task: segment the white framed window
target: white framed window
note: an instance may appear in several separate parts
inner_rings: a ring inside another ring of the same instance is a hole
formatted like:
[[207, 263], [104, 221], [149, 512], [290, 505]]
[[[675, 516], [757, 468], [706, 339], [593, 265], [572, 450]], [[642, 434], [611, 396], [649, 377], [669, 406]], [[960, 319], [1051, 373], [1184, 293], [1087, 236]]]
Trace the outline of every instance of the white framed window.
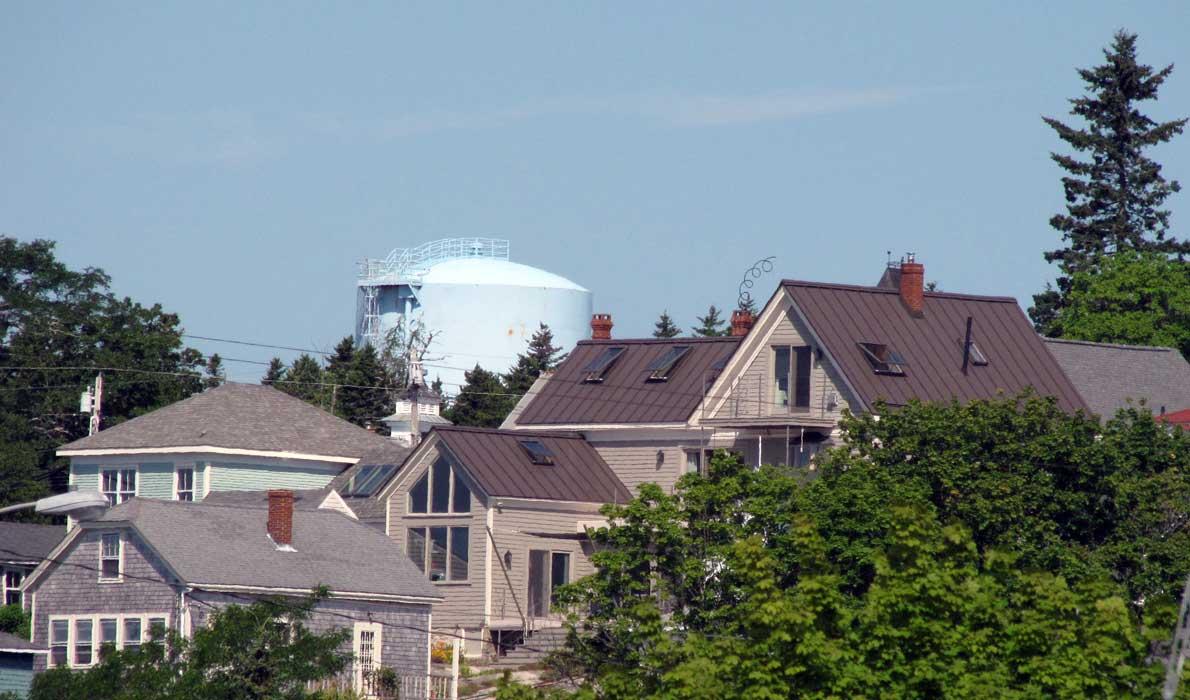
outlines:
[[112, 506], [126, 501], [136, 495], [137, 479], [137, 468], [119, 468], [117, 469], [102, 469], [101, 474], [101, 490]]
[[408, 513], [417, 515], [460, 514], [471, 513], [471, 493], [464, 480], [458, 477], [457, 471], [445, 457], [440, 455], [422, 477], [415, 482], [409, 493]]
[[5, 569], [2, 583], [4, 592], [3, 601], [3, 605], [20, 605], [22, 602], [22, 595], [19, 588], [24, 578], [24, 572], [16, 569]]
[[174, 500], [183, 501], [194, 501], [194, 477], [195, 471], [193, 467], [180, 467], [175, 470], [174, 493]]
[[100, 544], [100, 566], [99, 581], [122, 581], [123, 567], [123, 551], [121, 534], [117, 532], [107, 532], [101, 533]]
[[432, 526], [407, 528], [406, 552], [418, 568], [427, 574], [430, 580], [436, 582], [461, 582], [469, 580], [469, 527]]
[[162, 636], [169, 623], [169, 615], [164, 613], [135, 613], [131, 614], [112, 614], [53, 616], [49, 617], [47, 634], [50, 648], [49, 666], [68, 666], [74, 668], [84, 668], [93, 665], [103, 657], [105, 649], [137, 649], [151, 638], [150, 633]]
[[379, 623], [361, 622], [356, 622], [353, 631], [353, 667], [356, 692], [365, 695], [371, 695], [375, 689], [375, 672], [380, 668], [382, 661], [382, 628]]

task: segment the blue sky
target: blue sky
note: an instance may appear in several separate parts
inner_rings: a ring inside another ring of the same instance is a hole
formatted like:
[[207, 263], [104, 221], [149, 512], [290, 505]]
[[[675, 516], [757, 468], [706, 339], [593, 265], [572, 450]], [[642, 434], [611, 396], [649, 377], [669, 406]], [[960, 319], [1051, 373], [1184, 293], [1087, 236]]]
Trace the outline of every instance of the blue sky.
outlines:
[[[687, 326], [711, 303], [731, 307], [741, 275], [757, 258], [776, 255], [777, 269], [759, 285], [767, 293], [779, 277], [874, 284], [889, 251], [916, 251], [930, 278], [946, 290], [1013, 295], [1025, 303], [1054, 273], [1040, 255], [1059, 241], [1046, 220], [1063, 205], [1058, 169], [1047, 156], [1060, 143], [1039, 117], [1062, 116], [1082, 87], [1073, 69], [1093, 65], [1118, 26], [1138, 32], [1143, 61], [1180, 64], [1150, 114], [1164, 119], [1190, 115], [1189, 2], [1134, 3], [357, 3], [6, 3], [0, 34], [0, 234], [58, 240], [60, 256], [72, 266], [97, 265], [112, 274], [117, 292], [178, 312], [189, 333], [326, 349], [352, 329], [355, 261], [436, 238], [475, 235], [511, 239], [513, 259], [561, 274], [593, 290], [596, 309], [614, 314], [617, 335], [645, 335], [662, 308]], [[1155, 153], [1169, 175], [1190, 185], [1190, 135]], [[235, 358], [267, 360], [271, 351], [193, 342]], [[1175, 231], [1190, 226], [1190, 193], [1173, 199]], [[232, 363], [231, 377], [255, 379], [262, 368]]]

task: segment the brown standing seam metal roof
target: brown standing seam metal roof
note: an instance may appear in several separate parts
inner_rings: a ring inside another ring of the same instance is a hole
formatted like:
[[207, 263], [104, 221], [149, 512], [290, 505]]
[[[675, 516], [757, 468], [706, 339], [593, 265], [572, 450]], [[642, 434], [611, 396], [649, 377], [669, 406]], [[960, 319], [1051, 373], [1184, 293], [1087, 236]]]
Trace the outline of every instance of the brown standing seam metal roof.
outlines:
[[[580, 436], [526, 431], [508, 431], [454, 426], [433, 428], [432, 434], [436, 434], [482, 490], [489, 496], [577, 502], [612, 503], [627, 503], [633, 496], [593, 447]], [[536, 440], [553, 453], [555, 463], [551, 465], [534, 465], [520, 444], [521, 440]]]
[[[518, 425], [618, 424], [685, 422], [696, 408], [717, 372], [711, 366], [730, 357], [739, 345], [740, 337], [635, 339], [586, 340], [579, 343], [516, 421]], [[664, 382], [647, 382], [648, 367], [671, 348], [680, 345], [688, 345], [692, 348], [680, 361]], [[621, 346], [626, 349], [599, 383], [584, 383], [584, 368], [607, 348]]]
[[[1030, 386], [1042, 396], [1053, 396], [1065, 411], [1088, 408], [1013, 298], [925, 292], [922, 318], [912, 318], [896, 291], [877, 288], [786, 280], [782, 284], [861, 399], [870, 408], [879, 398], [892, 405], [904, 405], [912, 399], [939, 402], [994, 398], [999, 393], [1014, 395]], [[881, 343], [900, 353], [906, 361], [905, 376], [876, 375], [857, 344], [861, 342]], [[973, 339], [989, 361], [986, 366], [969, 365], [966, 376], [961, 372], [966, 318], [973, 317]]]

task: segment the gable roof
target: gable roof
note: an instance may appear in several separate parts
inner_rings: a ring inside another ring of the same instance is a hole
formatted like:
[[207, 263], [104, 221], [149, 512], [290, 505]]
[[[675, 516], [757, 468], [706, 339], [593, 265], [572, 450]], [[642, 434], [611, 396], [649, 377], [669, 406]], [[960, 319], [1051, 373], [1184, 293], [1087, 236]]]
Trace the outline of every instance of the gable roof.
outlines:
[[58, 525], [44, 525], [16, 522], [0, 521], [0, 563], [34, 566], [41, 562], [66, 535], [65, 527]]
[[[717, 337], [711, 338], [581, 340], [545, 384], [536, 388], [536, 394], [516, 419], [516, 425], [640, 424], [685, 422], [703, 398], [704, 392], [740, 343], [740, 337]], [[663, 383], [646, 381], [650, 365], [675, 347], [684, 345], [691, 347]], [[623, 347], [625, 351], [610, 368], [599, 383], [583, 382], [587, 366], [609, 347]]]
[[[922, 316], [912, 316], [894, 289], [785, 280], [781, 283], [815, 335], [838, 366], [861, 401], [868, 409], [880, 399], [891, 405], [905, 405], [912, 399], [941, 402], [995, 398], [1000, 393], [1012, 396], [1031, 386], [1040, 395], [1054, 397], [1067, 412], [1086, 408], [1085, 403], [1042, 342], [1013, 298], [925, 292]], [[904, 376], [881, 375], [874, 372], [858, 343], [883, 343], [903, 356], [907, 364]], [[973, 318], [973, 339], [989, 360], [986, 366], [969, 365], [965, 375], [962, 370], [966, 318]]]
[[[487, 496], [575, 502], [608, 503], [626, 503], [632, 499], [632, 495], [594, 448], [579, 435], [455, 427], [436, 427], [430, 435], [436, 435]], [[554, 455], [554, 465], [534, 465], [520, 443], [527, 440], [538, 441]]]
[[1120, 409], [1144, 399], [1149, 409], [1155, 413], [1176, 411], [1190, 407], [1190, 366], [1176, 349], [1162, 347], [1121, 345], [1070, 340], [1044, 339], [1045, 344], [1093, 412], [1104, 418], [1111, 418]]
[[332, 461], [353, 461], [368, 450], [384, 444], [385, 439], [272, 387], [254, 384], [228, 382], [218, 386], [63, 446], [58, 451], [58, 455], [85, 454], [84, 450], [106, 450], [199, 447], [208, 447], [296, 454], [328, 458]]
[[261, 501], [259, 506], [163, 501], [138, 497], [109, 509], [101, 518], [81, 524], [83, 528], [128, 523], [185, 583], [196, 586], [233, 586], [309, 590], [319, 585], [326, 585], [334, 592], [422, 598], [441, 598], [437, 590], [387, 535], [335, 511], [294, 507], [292, 552], [279, 551], [267, 535], [267, 502]]

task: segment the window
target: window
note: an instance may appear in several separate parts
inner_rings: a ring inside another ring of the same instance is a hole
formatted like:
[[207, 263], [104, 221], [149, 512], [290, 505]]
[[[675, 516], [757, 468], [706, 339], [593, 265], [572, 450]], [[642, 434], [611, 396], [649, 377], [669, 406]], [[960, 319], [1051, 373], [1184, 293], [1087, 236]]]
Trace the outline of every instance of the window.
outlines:
[[407, 529], [406, 551], [409, 557], [420, 570], [426, 573], [431, 581], [467, 581], [469, 572], [469, 527], [436, 526], [411, 528]]
[[176, 500], [181, 501], [194, 501], [194, 468], [180, 468], [176, 470]]
[[809, 408], [810, 401], [811, 349], [807, 346], [774, 346], [773, 351], [773, 404], [775, 408], [785, 410], [792, 408]]
[[444, 456], [440, 456], [428, 471], [414, 484], [409, 493], [409, 512], [415, 514], [446, 514], [469, 513], [471, 509], [471, 495], [469, 489], [462, 479], [458, 478], [457, 471]]
[[685, 459], [686, 463], [685, 468], [686, 473], [699, 473], [701, 470], [701, 452], [698, 450], [689, 450], [685, 452]]
[[519, 443], [528, 455], [531, 462], [536, 465], [555, 465], [554, 454], [543, 443], [537, 440], [520, 440]]
[[619, 346], [607, 348], [584, 368], [585, 375], [583, 381], [587, 383], [599, 383], [603, 381], [605, 375], [615, 362], [624, 352], [626, 348]]
[[164, 637], [167, 623], [165, 618], [159, 617], [150, 617], [148, 620], [148, 624], [149, 634], [151, 639], [159, 639]]
[[570, 553], [554, 552], [551, 558], [551, 593], [550, 597], [551, 607], [557, 604], [557, 589], [561, 586], [569, 583], [570, 561]]
[[896, 376], [904, 376], [907, 363], [900, 354], [885, 344], [860, 342], [859, 346], [875, 373]]
[[100, 580], [119, 580], [122, 573], [122, 545], [120, 533], [105, 533], [101, 534], [100, 573]]
[[75, 621], [74, 633], [75, 631], [74, 650], [74, 664], [80, 666], [91, 665], [93, 657], [93, 646], [92, 642], [93, 624], [92, 620], [88, 619], [79, 619]]
[[19, 587], [23, 581], [24, 575], [22, 571], [9, 569], [4, 572], [4, 605], [20, 605], [22, 601], [22, 596]]
[[123, 641], [125, 649], [139, 649], [142, 639], [142, 620], [138, 617], [124, 618], [123, 631]]
[[136, 469], [104, 469], [101, 474], [101, 489], [112, 506], [122, 503], [136, 495], [136, 489], [137, 473]]
[[50, 666], [64, 666], [68, 664], [69, 641], [69, 620], [52, 620], [50, 624]]
[[364, 466], [351, 477], [346, 488], [342, 494], [346, 496], [368, 497], [372, 495], [388, 478], [396, 469], [396, 465], [390, 464], [370, 464]]
[[99, 657], [101, 660], [106, 657], [110, 650], [118, 649], [118, 636], [119, 622], [117, 618], [99, 619], [100, 642]]
[[683, 345], [671, 347], [661, 356], [648, 366], [650, 373], [646, 381], [662, 382], [667, 381], [670, 374], [679, 362], [690, 350], [690, 346]]
[[375, 672], [382, 662], [381, 656], [382, 650], [382, 629], [380, 623], [356, 622], [353, 631], [353, 672], [356, 691], [363, 696], [372, 697], [375, 691]]

